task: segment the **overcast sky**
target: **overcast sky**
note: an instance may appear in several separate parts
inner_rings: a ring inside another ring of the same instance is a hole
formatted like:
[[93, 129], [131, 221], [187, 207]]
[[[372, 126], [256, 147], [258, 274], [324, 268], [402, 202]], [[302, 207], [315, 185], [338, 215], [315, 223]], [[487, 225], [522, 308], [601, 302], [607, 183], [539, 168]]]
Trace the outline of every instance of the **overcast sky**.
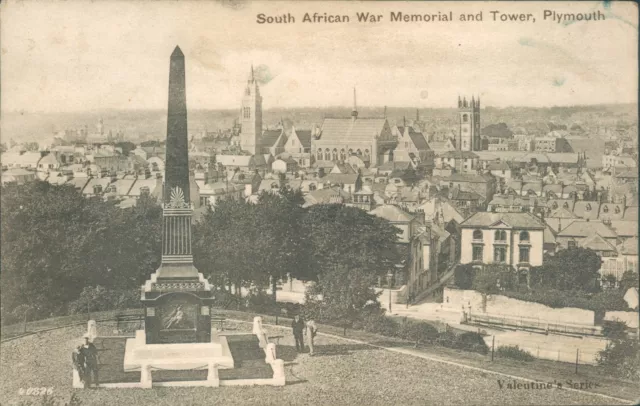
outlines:
[[[252, 62], [260, 75], [265, 108], [309, 106], [351, 105], [353, 85], [358, 88], [358, 105], [417, 107], [454, 107], [458, 95], [480, 94], [484, 104], [501, 107], [513, 105], [540, 106], [626, 102], [637, 102], [637, 12], [633, 4], [613, 2], [607, 8], [600, 3], [464, 3], [436, 2], [416, 3], [262, 2], [238, 3], [88, 1], [72, 0], [64, 2], [43, 1], [5, 2], [0, 6], [2, 49], [1, 67], [2, 109], [52, 112], [91, 109], [166, 108], [169, 56], [178, 43], [186, 56], [188, 108], [237, 108]], [[457, 22], [403, 23], [388, 21], [391, 10], [409, 13], [444, 13], [450, 10], [455, 14], [483, 12], [483, 22]], [[544, 8], [561, 13], [603, 11], [608, 20], [564, 24], [541, 20]], [[349, 14], [350, 24], [302, 24], [303, 13]], [[490, 10], [535, 14], [536, 22], [492, 22]], [[278, 15], [289, 12], [297, 19], [295, 24], [257, 25], [256, 14]], [[356, 10], [384, 15], [381, 24], [356, 23]]]

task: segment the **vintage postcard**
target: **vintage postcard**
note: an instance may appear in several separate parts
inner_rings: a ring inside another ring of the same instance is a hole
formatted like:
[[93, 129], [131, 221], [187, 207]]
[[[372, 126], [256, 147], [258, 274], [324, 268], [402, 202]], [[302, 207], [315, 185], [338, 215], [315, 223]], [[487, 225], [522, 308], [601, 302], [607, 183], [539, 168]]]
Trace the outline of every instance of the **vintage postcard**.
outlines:
[[640, 358], [638, 241], [638, 4], [624, 1], [468, 1], [303, 1], [3, 0], [0, 5], [1, 302], [0, 403], [4, 405], [533, 405], [638, 404], [640, 400]]

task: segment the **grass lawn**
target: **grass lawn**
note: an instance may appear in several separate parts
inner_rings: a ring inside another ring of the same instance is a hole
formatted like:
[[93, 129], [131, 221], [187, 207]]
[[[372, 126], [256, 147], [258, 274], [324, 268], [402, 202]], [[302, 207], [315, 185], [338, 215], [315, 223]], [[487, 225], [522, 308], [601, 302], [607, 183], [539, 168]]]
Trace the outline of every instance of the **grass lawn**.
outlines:
[[[193, 405], [215, 404], [252, 405], [379, 405], [518, 404], [615, 404], [615, 402], [591, 395], [555, 389], [500, 389], [497, 376], [454, 366], [391, 352], [320, 335], [316, 337], [317, 356], [296, 353], [292, 336], [286, 331], [277, 348], [278, 358], [284, 359], [287, 383], [285, 387], [172, 388], [75, 390], [71, 388], [71, 350], [85, 330], [84, 325], [54, 330], [3, 343], [0, 354], [0, 400], [4, 406], [36, 399], [31, 396], [19, 396], [19, 388], [40, 387], [53, 387], [55, 399], [68, 401], [72, 393], [76, 393], [83, 405]], [[283, 335], [283, 329], [266, 326], [270, 335]], [[235, 329], [250, 332], [250, 324], [236, 324]]]

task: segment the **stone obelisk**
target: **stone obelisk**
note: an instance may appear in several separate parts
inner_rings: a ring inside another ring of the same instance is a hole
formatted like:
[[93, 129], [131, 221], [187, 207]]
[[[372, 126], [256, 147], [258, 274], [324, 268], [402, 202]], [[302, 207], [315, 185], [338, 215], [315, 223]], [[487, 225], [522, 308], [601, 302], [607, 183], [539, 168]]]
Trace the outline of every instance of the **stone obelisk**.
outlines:
[[190, 203], [188, 145], [185, 75], [185, 58], [180, 48], [176, 47], [170, 57], [169, 87], [164, 187], [163, 192], [163, 217], [162, 260], [160, 267], [143, 286], [142, 301], [145, 307], [145, 330], [147, 344], [162, 343], [209, 342], [211, 337], [210, 306], [213, 300], [209, 283], [197, 270], [193, 264], [191, 233], [192, 207]]

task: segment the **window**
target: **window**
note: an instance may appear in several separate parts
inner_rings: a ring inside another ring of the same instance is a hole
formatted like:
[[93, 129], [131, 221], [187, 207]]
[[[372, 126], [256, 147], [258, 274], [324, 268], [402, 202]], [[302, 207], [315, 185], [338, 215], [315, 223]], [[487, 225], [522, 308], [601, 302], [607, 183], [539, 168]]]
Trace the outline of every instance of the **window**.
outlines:
[[367, 159], [369, 158], [369, 150], [367, 149], [365, 149], [364, 154], [364, 158]]
[[309, 190], [311, 191], [315, 191], [316, 189], [316, 185], [314, 183], [310, 183], [312, 184], [309, 184]]
[[341, 149], [340, 152], [340, 160], [344, 161], [345, 159], [346, 161], [346, 153], [344, 149]]
[[603, 208], [603, 212], [606, 213], [610, 212], [609, 211], [608, 206], [605, 205]]
[[504, 247], [495, 247], [494, 250], [494, 262], [501, 263], [507, 262], [506, 261], [506, 248]]
[[587, 204], [585, 208], [586, 211], [591, 211], [592, 208], [590, 204]]
[[330, 160], [331, 160], [330, 154], [330, 150], [327, 148], [324, 153], [325, 160], [329, 161]]
[[479, 245], [474, 245], [473, 247], [472, 256], [472, 260], [475, 261], [483, 261], [483, 246]]
[[337, 161], [338, 159], [338, 154], [337, 149], [334, 148], [332, 152], [332, 160]]
[[251, 117], [250, 112], [250, 108], [248, 107], [244, 107], [243, 110], [243, 118], [249, 118]]
[[358, 156], [362, 156], [362, 153], [360, 149], [359, 148], [356, 152], [357, 157]]
[[495, 237], [494, 237], [496, 241], [506, 241], [506, 231], [502, 230], [496, 230], [495, 233]]
[[318, 149], [317, 154], [317, 158], [318, 160], [322, 160], [323, 155], [322, 154], [322, 149]]
[[569, 207], [568, 203], [566, 202], [564, 202], [563, 207], [564, 209], [568, 209]]
[[474, 230], [473, 233], [473, 239], [476, 240], [482, 240], [483, 236], [483, 234], [481, 230]]
[[621, 210], [619, 206], [616, 206], [614, 211], [615, 211], [616, 214], [619, 214]]
[[467, 114], [463, 114], [462, 118], [463, 122], [468, 122], [468, 116]]
[[576, 241], [569, 241], [567, 245], [569, 249], [570, 248], [576, 248]]
[[530, 247], [520, 247], [519, 250], [519, 262], [529, 262], [529, 259]]
[[552, 205], [552, 209], [554, 210], [558, 208], [558, 206], [557, 202], [554, 201]]
[[529, 233], [526, 231], [522, 231], [520, 234], [520, 241], [529, 241], [530, 239]]

